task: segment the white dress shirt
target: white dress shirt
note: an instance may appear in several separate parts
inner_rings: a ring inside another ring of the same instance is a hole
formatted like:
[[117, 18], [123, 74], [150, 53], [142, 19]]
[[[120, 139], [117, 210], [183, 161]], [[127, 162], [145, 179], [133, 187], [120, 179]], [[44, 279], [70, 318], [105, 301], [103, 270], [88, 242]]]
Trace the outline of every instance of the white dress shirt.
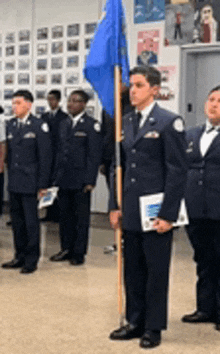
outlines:
[[215, 137], [219, 134], [220, 126], [213, 126], [207, 119], [206, 124], [206, 126], [205, 130], [200, 139], [200, 151], [202, 156], [204, 157], [209, 148]]
[[79, 114], [73, 117], [70, 113], [69, 116], [71, 119], [73, 123], [72, 127], [74, 128], [78, 122], [84, 114], [85, 112], [85, 110], [82, 110], [84, 111]]
[[[140, 112], [142, 116], [139, 124], [139, 128], [142, 128], [145, 123], [145, 122], [154, 106], [156, 103], [154, 100], [150, 105], [146, 107], [141, 111], [139, 111]], [[136, 113], [139, 112], [136, 109]]]

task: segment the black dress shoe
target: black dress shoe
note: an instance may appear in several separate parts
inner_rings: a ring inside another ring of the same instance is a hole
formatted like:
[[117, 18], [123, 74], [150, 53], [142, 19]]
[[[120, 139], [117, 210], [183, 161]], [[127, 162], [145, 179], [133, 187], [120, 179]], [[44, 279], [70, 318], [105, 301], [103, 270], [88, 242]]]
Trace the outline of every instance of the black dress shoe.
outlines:
[[220, 331], [220, 323], [216, 323], [215, 328], [216, 330]]
[[85, 260], [85, 258], [83, 257], [81, 258], [73, 258], [69, 260], [70, 264], [75, 266], [84, 264]]
[[194, 313], [187, 315], [183, 316], [182, 319], [183, 322], [192, 323], [199, 323], [212, 322], [215, 320], [210, 316], [200, 311], [195, 311]]
[[65, 251], [60, 251], [60, 252], [50, 257], [50, 260], [53, 261], [57, 262], [66, 260], [70, 258], [69, 253], [69, 251], [67, 250], [63, 250]]
[[143, 336], [140, 341], [140, 347], [143, 348], [153, 348], [160, 345], [161, 341], [161, 335], [160, 331], [147, 331]]
[[37, 269], [36, 265], [35, 267], [27, 268], [28, 267], [23, 267], [20, 272], [20, 273], [24, 274], [28, 274], [32, 273], [37, 270]]
[[118, 329], [111, 332], [109, 338], [112, 340], [129, 340], [133, 338], [139, 338], [141, 337], [143, 333], [143, 329], [140, 328], [140, 327], [132, 325], [133, 324], [128, 324], [124, 326], [123, 326]]
[[22, 261], [15, 259], [14, 259], [10, 261], [2, 264], [2, 268], [7, 269], [11, 269], [18, 268], [22, 267], [24, 263]]

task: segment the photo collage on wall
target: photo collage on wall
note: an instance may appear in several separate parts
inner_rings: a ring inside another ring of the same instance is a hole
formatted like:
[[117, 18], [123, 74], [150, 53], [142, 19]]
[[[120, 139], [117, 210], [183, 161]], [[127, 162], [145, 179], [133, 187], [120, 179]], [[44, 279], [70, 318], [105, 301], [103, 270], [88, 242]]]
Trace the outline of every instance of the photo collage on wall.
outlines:
[[165, 46], [174, 45], [182, 45], [188, 43], [212, 43], [220, 40], [220, 0], [166, 0], [165, 13]]
[[[46, 99], [48, 91], [55, 89], [60, 89], [65, 102], [67, 98], [67, 92], [80, 88], [87, 90], [92, 97], [89, 103], [88, 111], [94, 116], [97, 104], [97, 98], [89, 84], [83, 77], [83, 69], [86, 56], [90, 48], [91, 41], [97, 26], [97, 22], [91, 22], [89, 23], [76, 23], [64, 25], [56, 25], [49, 27], [42, 27], [37, 29], [32, 40], [31, 31], [27, 29], [12, 32], [0, 33], [0, 81], [1, 85], [0, 92], [0, 100], [5, 112], [5, 116], [12, 116], [11, 98], [14, 92], [19, 89], [27, 89], [32, 91], [35, 100], [33, 112], [39, 117], [48, 107]], [[62, 109], [66, 110], [65, 105]]]
[[[84, 61], [87, 53], [90, 47], [90, 43], [95, 31], [97, 24], [95, 21], [90, 23], [76, 23], [65, 25], [55, 25], [50, 28], [45, 27], [37, 29], [36, 51], [34, 59], [35, 61], [35, 78], [36, 98], [37, 102], [36, 109], [36, 114], [38, 115], [47, 109], [47, 104], [45, 99], [48, 91], [51, 89], [60, 89], [66, 100], [70, 92], [79, 88], [85, 89], [86, 88], [91, 90], [89, 84], [84, 81], [83, 74]], [[91, 110], [94, 116], [96, 103], [94, 92], [91, 101]], [[66, 111], [66, 106], [62, 108]]]

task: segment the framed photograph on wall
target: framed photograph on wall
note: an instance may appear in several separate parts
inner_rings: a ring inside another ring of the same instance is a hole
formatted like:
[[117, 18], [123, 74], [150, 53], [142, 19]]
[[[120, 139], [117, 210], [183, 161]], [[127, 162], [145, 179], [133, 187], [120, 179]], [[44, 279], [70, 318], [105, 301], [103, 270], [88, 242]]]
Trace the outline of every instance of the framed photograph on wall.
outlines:
[[87, 114], [90, 116], [94, 117], [95, 113], [95, 107], [93, 106], [86, 106], [86, 110], [85, 108]]
[[79, 65], [79, 59], [78, 55], [73, 55], [75, 56], [67, 57], [67, 67], [78, 67]]
[[63, 65], [63, 58], [61, 57], [54, 57], [56, 58], [52, 58], [51, 61], [51, 69], [62, 69]]
[[36, 106], [35, 110], [35, 114], [38, 116], [40, 116], [46, 111], [46, 107], [44, 106]]
[[37, 39], [39, 40], [43, 40], [48, 39], [48, 28], [44, 27], [45, 28], [39, 28], [37, 31]]
[[87, 38], [86, 40], [85, 38], [85, 49], [90, 49], [91, 41], [92, 39], [91, 38]]
[[47, 75], [41, 74], [37, 75], [36, 76], [36, 82], [35, 80], [36, 84], [40, 85], [44, 85], [47, 84]]
[[75, 85], [79, 84], [79, 73], [69, 72], [67, 72], [66, 75], [66, 84], [70, 84]]
[[8, 32], [7, 34], [6, 32], [5, 43], [15, 43], [15, 32]]
[[79, 40], [68, 40], [67, 43], [67, 51], [78, 51], [79, 49]]
[[7, 105], [5, 106], [4, 107], [4, 115], [8, 117], [9, 116], [13, 116], [13, 112], [12, 107], [11, 105]]
[[86, 23], [85, 26], [85, 34], [92, 34], [94, 33], [97, 26], [97, 23], [95, 22], [91, 23]]
[[36, 90], [35, 95], [37, 100], [38, 99], [46, 99], [47, 92], [45, 91], [47, 90]]
[[15, 60], [10, 60], [12, 61], [6, 61], [5, 64], [5, 70], [15, 70]]
[[18, 39], [19, 37], [19, 41], [30, 41], [30, 30], [20, 30], [19, 32]]
[[6, 56], [11, 56], [15, 55], [15, 46], [7, 46], [5, 49], [6, 52], [5, 53]]
[[77, 36], [80, 34], [80, 25], [78, 24], [70, 24], [72, 25], [68, 25], [67, 28], [67, 35], [68, 37]]
[[52, 39], [62, 38], [63, 36], [63, 26], [56, 26], [52, 27]]
[[46, 55], [48, 51], [48, 44], [44, 43], [41, 43], [37, 45], [37, 55]]
[[4, 92], [4, 100], [11, 100], [14, 92], [14, 90], [9, 89], [5, 89]]
[[46, 70], [47, 68], [47, 59], [38, 59], [37, 62], [37, 70]]
[[62, 75], [60, 74], [52, 74], [51, 77], [51, 84], [59, 84], [59, 86], [62, 82]]
[[19, 45], [19, 55], [29, 55], [29, 44], [25, 44], [23, 45]]
[[19, 59], [18, 62], [18, 69], [21, 70], [29, 70], [30, 68], [30, 60], [28, 59]]
[[5, 74], [4, 79], [4, 81], [5, 85], [12, 84], [14, 84], [14, 74]]
[[52, 45], [51, 50], [52, 54], [58, 54], [63, 53], [63, 42], [61, 41], [57, 41], [59, 42], [53, 42]]
[[19, 73], [18, 76], [18, 84], [21, 85], [29, 85], [30, 81], [30, 77], [29, 73]]

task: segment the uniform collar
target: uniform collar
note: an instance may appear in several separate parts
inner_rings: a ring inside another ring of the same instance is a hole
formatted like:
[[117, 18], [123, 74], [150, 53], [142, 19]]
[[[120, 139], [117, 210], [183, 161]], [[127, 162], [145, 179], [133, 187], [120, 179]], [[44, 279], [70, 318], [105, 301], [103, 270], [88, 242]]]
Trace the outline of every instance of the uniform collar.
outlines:
[[[140, 123], [140, 125], [138, 126], [142, 127], [144, 124], [150, 113], [153, 109], [156, 103], [154, 100], [150, 105], [146, 106], [143, 110], [139, 111], [141, 113], [142, 117]], [[136, 108], [136, 113], [138, 113], [138, 111]]]
[[73, 123], [73, 126], [75, 126], [80, 120], [84, 114], [85, 112], [85, 111], [84, 109], [81, 113], [73, 117], [70, 113], [69, 116], [71, 119]]
[[25, 125], [26, 124], [28, 119], [30, 115], [30, 112], [28, 112], [28, 114], [23, 118], [17, 118], [19, 117], [16, 118], [19, 126], [21, 124]]

